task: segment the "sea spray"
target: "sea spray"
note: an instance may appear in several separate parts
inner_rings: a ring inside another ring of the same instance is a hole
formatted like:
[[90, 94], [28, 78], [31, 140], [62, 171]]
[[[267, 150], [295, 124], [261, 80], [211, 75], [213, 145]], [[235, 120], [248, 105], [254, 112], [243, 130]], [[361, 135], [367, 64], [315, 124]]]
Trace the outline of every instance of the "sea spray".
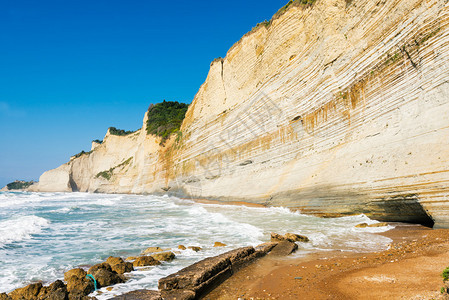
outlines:
[[[282, 233], [293, 232], [307, 235], [311, 242], [303, 245], [297, 255], [318, 251], [340, 250], [347, 251], [373, 251], [385, 249], [390, 239], [371, 233], [389, 230], [392, 226], [373, 228], [354, 228], [355, 224], [376, 222], [362, 215], [331, 219], [325, 219], [305, 215], [282, 208], [249, 207], [232, 205], [202, 204], [188, 200], [165, 196], [116, 195], [77, 193], [15, 193], [5, 192], [0, 194], [0, 227], [3, 233], [0, 237], [0, 292], [7, 292], [39, 279], [47, 283], [63, 278], [63, 272], [75, 267], [94, 264], [103, 261], [109, 256], [135, 256], [148, 247], [177, 248], [178, 244], [203, 247], [202, 251], [196, 252], [189, 249], [179, 252], [174, 261], [150, 268], [140, 268], [129, 274], [130, 280], [125, 283], [114, 286], [111, 292], [101, 288], [98, 298], [103, 299], [132, 290], [144, 288], [157, 288], [157, 280], [206, 257], [213, 256], [238, 247], [258, 244], [269, 240], [270, 231]], [[215, 241], [226, 243], [226, 247], [213, 248]]]

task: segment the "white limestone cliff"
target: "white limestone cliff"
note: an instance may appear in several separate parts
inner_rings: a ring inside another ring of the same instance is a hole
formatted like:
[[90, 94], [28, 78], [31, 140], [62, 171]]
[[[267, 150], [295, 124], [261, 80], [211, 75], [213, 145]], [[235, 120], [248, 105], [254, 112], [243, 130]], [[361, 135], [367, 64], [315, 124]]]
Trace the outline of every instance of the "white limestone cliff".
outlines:
[[92, 152], [73, 159], [61, 167], [44, 173], [32, 190], [47, 191], [78, 191], [124, 193], [159, 193], [168, 192], [191, 197], [226, 200], [240, 200], [288, 207], [321, 216], [338, 216], [362, 212], [380, 220], [434, 223], [438, 227], [449, 227], [449, 196], [447, 191], [449, 175], [449, 3], [444, 0], [342, 1], [338, 0], [319, 0], [313, 5], [292, 5], [268, 24], [259, 26], [245, 36], [227, 52], [227, 56], [212, 63], [208, 76], [189, 108], [182, 126], [182, 139], [173, 137], [162, 147], [158, 137], [146, 134], [145, 119], [143, 129], [127, 136], [106, 135], [102, 144], [96, 145]]

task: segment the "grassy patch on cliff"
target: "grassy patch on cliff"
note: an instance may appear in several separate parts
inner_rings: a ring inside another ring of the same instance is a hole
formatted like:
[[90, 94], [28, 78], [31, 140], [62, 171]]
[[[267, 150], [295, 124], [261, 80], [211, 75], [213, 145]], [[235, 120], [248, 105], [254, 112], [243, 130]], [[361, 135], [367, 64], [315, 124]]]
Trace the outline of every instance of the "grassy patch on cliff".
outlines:
[[131, 162], [132, 158], [132, 156], [125, 161], [116, 166], [111, 168], [108, 170], [102, 171], [98, 173], [97, 173], [95, 177], [97, 178], [101, 177], [109, 181], [113, 175], [113, 173], [115, 169], [123, 167], [127, 165]]
[[35, 182], [33, 181], [29, 181], [17, 180], [13, 182], [7, 184], [7, 189], [10, 190], [14, 190], [25, 189], [32, 185]]
[[184, 119], [186, 113], [188, 108], [188, 104], [182, 103], [175, 101], [164, 101], [158, 104], [150, 105], [148, 112], [148, 118], [146, 130], [147, 130], [147, 134], [153, 134], [162, 137], [162, 143], [169, 138], [171, 134], [178, 132]]

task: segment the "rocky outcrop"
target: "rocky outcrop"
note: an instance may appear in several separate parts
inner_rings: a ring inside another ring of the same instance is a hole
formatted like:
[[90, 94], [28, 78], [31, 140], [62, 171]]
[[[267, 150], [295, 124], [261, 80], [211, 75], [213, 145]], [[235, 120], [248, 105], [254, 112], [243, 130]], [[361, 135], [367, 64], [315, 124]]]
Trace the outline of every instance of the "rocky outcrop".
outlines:
[[159, 138], [146, 134], [145, 129], [126, 136], [106, 135], [102, 144], [96, 145], [92, 152], [73, 159], [59, 168], [44, 173], [32, 190], [49, 191], [67, 191], [71, 190], [118, 193], [171, 193], [182, 196], [223, 200], [240, 200], [271, 205], [280, 205], [318, 216], [338, 216], [363, 213], [377, 220], [415, 222], [449, 228], [447, 185], [449, 181], [449, 102], [447, 98], [449, 91], [449, 8], [446, 0], [394, 0], [390, 1], [358, 0], [318, 0], [312, 5], [292, 4], [270, 22], [256, 27], [231, 48], [224, 59], [217, 59], [211, 65], [208, 76], [189, 108], [182, 126], [182, 135], [173, 137], [161, 147]]
[[277, 246], [272, 247], [264, 245], [256, 249], [250, 246], [236, 249], [214, 257], [207, 258], [166, 277], [159, 280], [158, 287], [164, 299], [198, 299], [215, 287], [228, 278], [235, 272], [252, 262], [257, 258], [264, 256], [272, 249], [276, 249]]

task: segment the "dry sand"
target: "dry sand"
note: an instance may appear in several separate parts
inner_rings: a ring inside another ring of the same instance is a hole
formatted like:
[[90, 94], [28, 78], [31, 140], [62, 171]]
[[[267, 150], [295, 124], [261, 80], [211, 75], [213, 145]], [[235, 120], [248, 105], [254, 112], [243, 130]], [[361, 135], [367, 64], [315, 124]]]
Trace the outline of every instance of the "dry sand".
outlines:
[[303, 258], [288, 258], [274, 259], [266, 257], [238, 272], [209, 294], [204, 299], [380, 299], [435, 299], [441, 296], [439, 291], [443, 284], [441, 274], [444, 268], [449, 266], [449, 230], [445, 229], [433, 230], [422, 226], [398, 224], [396, 228], [382, 234], [393, 239], [390, 249], [382, 252], [361, 254], [344, 252], [337, 252], [316, 254]]

